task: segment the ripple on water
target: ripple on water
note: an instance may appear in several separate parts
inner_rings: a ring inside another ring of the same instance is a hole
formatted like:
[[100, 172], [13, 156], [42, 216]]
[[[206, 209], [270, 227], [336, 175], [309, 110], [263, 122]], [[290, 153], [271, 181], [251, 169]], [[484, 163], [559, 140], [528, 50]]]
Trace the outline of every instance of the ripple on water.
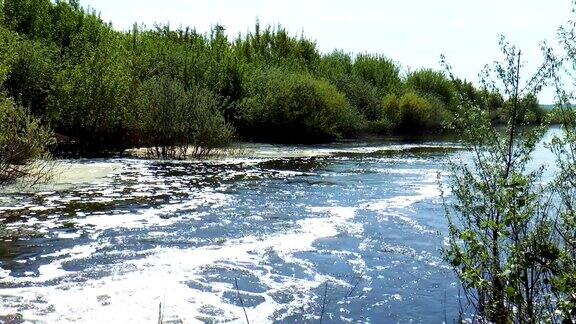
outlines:
[[[399, 145], [390, 148], [374, 145], [362, 147], [295, 147], [284, 152], [273, 146], [267, 147], [254, 157], [202, 162], [161, 162], [121, 159], [110, 164], [81, 162], [81, 168], [97, 170], [79, 185], [48, 188], [36, 192], [8, 193], [0, 207], [0, 213], [9, 231], [23, 227], [35, 227], [40, 236], [10, 243], [11, 252], [0, 259], [0, 314], [21, 314], [29, 321], [98, 323], [109, 322], [138, 323], [157, 320], [161, 302], [165, 321], [210, 322], [242, 321], [244, 315], [239, 295], [252, 322], [289, 321], [296, 322], [319, 320], [323, 303], [326, 317], [335, 322], [379, 319], [432, 319], [441, 310], [429, 309], [413, 314], [409, 309], [430, 302], [402, 289], [426, 290], [430, 296], [443, 295], [448, 284], [445, 272], [431, 238], [436, 230], [419, 208], [438, 209], [439, 192], [436, 183], [437, 164], [426, 157], [441, 154], [442, 148]], [[418, 245], [411, 238], [430, 243]]]

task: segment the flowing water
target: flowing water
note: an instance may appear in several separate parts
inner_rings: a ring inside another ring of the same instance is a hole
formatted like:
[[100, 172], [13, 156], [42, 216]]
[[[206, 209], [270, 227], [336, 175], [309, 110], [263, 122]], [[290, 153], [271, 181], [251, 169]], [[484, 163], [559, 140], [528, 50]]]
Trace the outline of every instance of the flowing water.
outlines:
[[[249, 158], [199, 162], [167, 162], [127, 159], [61, 161], [61, 174], [54, 183], [34, 190], [11, 188], [0, 195], [0, 217], [7, 226], [0, 247], [0, 322], [69, 323], [158, 323], [160, 317], [166, 323], [222, 323], [235, 322], [266, 323], [412, 322], [435, 323], [456, 319], [459, 310], [458, 289], [454, 275], [440, 257], [446, 226], [439, 182], [445, 180], [449, 159], [457, 159], [464, 155], [453, 142], [432, 142], [412, 144], [371, 142], [310, 146], [245, 145]], [[8, 238], [17, 230], [23, 238]]]

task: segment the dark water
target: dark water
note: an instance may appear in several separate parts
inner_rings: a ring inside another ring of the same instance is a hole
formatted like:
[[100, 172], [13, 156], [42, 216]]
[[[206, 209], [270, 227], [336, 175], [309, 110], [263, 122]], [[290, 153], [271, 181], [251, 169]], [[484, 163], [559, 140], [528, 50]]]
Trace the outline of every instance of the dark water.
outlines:
[[222, 322], [245, 322], [243, 304], [250, 322], [319, 323], [357, 322], [451, 322], [458, 314], [458, 288], [451, 270], [441, 260], [440, 252], [446, 227], [438, 181], [444, 181], [448, 161], [462, 155], [452, 142], [422, 144], [360, 143], [310, 147], [284, 147], [253, 145], [246, 154], [255, 158], [228, 159], [212, 162], [162, 162], [124, 159], [110, 160], [67, 161], [61, 178], [57, 183], [33, 192], [14, 189], [1, 195], [0, 214], [10, 233], [24, 227], [26, 239], [7, 239], [0, 243], [0, 316], [19, 314], [24, 320], [51, 323], [158, 323], [160, 303], [165, 323]]

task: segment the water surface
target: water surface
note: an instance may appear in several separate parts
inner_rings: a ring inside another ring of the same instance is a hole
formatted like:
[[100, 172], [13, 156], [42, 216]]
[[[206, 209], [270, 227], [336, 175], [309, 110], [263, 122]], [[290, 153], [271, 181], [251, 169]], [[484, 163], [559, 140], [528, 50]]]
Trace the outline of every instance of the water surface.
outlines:
[[65, 161], [63, 174], [57, 183], [34, 191], [10, 190], [0, 195], [0, 214], [9, 232], [24, 229], [21, 240], [7, 237], [0, 244], [0, 315], [43, 323], [150, 323], [158, 321], [160, 304], [165, 323], [224, 322], [245, 322], [242, 304], [251, 323], [282, 322], [290, 323], [345, 322], [412, 322], [435, 323], [452, 320], [458, 316], [458, 289], [454, 275], [442, 260], [440, 252], [446, 227], [438, 181], [445, 177], [449, 159], [458, 159], [462, 154], [454, 142], [432, 142], [412, 144], [371, 142], [308, 146], [245, 145], [251, 157], [200, 162], [167, 162], [127, 159]]

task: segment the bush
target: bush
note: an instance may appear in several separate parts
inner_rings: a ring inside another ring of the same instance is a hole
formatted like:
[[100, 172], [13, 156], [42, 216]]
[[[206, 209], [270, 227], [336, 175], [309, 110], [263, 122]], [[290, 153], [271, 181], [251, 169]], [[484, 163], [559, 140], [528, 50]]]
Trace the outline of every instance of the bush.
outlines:
[[106, 45], [85, 53], [77, 62], [69, 62], [56, 74], [53, 94], [48, 111], [49, 118], [56, 127], [56, 131], [72, 137], [82, 146], [78, 149], [83, 150], [87, 149], [91, 150], [108, 148], [119, 149], [126, 147], [126, 130], [129, 126], [126, 117], [133, 104], [131, 76], [126, 63], [126, 55], [121, 49], [114, 46], [116, 40], [114, 35], [109, 35]]
[[155, 156], [161, 158], [184, 158], [189, 156], [198, 157], [203, 157], [207, 155], [215, 148], [227, 145], [233, 139], [233, 130], [225, 121], [218, 108], [217, 98], [210, 92], [204, 89], [196, 88], [186, 91], [181, 83], [166, 76], [161, 77], [154, 77], [145, 82], [140, 89], [137, 104], [137, 113], [134, 118], [141, 145], [148, 147]]
[[426, 127], [431, 114], [430, 103], [422, 97], [414, 93], [406, 93], [400, 98], [398, 107], [400, 112], [401, 119], [399, 124], [397, 125], [400, 130], [407, 131], [415, 133], [419, 133], [423, 132], [425, 127]]
[[8, 48], [9, 53], [7, 53], [6, 62], [11, 68], [4, 85], [10, 97], [15, 98], [18, 104], [30, 109], [35, 116], [41, 116], [45, 115], [49, 96], [52, 94], [55, 70], [55, 60], [57, 49], [51, 46], [35, 41], [22, 40], [11, 44], [6, 44]]
[[39, 121], [31, 116], [24, 108], [15, 104], [13, 100], [0, 95], [0, 186], [22, 178], [28, 178], [32, 184], [47, 177], [48, 173], [44, 165], [33, 163], [39, 159], [45, 159], [49, 156], [47, 147], [54, 143], [54, 138], [52, 132], [46, 128], [40, 125]]
[[382, 102], [382, 115], [384, 116], [394, 124], [392, 125], [396, 125], [400, 124], [402, 117], [401, 112], [399, 108], [399, 97], [393, 93], [389, 95], [385, 96]]
[[[352, 106], [362, 113], [367, 120], [372, 121], [376, 121], [380, 118], [381, 108], [381, 90], [376, 86], [364, 78], [357, 74], [353, 73], [353, 64], [351, 55], [338, 51], [336, 51], [323, 57], [316, 72], [318, 76], [326, 79], [337, 87], [340, 91], [344, 93]], [[371, 80], [376, 79], [368, 77], [368, 62], [363, 64], [359, 62], [357, 68], [361, 72], [363, 76]]]
[[428, 69], [423, 69], [416, 71], [409, 74], [406, 79], [406, 85], [407, 89], [427, 98], [434, 98], [451, 110], [454, 106], [454, 102], [456, 95], [456, 90], [452, 82], [446, 77], [444, 73]]
[[353, 73], [357, 76], [374, 86], [378, 89], [381, 95], [393, 93], [397, 93], [401, 89], [402, 83], [399, 75], [400, 69], [398, 65], [391, 60], [383, 56], [375, 55], [362, 54], [357, 56], [353, 66]]
[[[531, 125], [540, 125], [546, 121], [548, 113], [545, 109], [540, 106], [538, 99], [533, 95], [530, 94], [518, 99], [519, 111], [516, 117], [524, 126]], [[497, 108], [492, 108], [489, 110], [491, 119], [494, 124], [506, 124], [508, 120], [512, 117], [511, 114], [512, 111], [511, 106], [515, 105], [515, 101], [509, 100], [505, 101], [503, 100]], [[499, 103], [494, 99], [489, 98], [498, 96], [492, 93], [488, 99], [496, 103]]]
[[320, 61], [316, 72], [318, 76], [325, 78], [331, 82], [335, 84], [340, 80], [352, 74], [353, 64], [352, 57], [350, 54], [339, 51], [334, 51], [331, 53], [323, 56]]
[[382, 116], [391, 122], [395, 131], [401, 133], [420, 134], [429, 131], [437, 131], [441, 129], [449, 116], [448, 112], [444, 108], [442, 104], [433, 98], [427, 99], [413, 92], [408, 92], [400, 97], [393, 95], [389, 95], [384, 98], [382, 104]]
[[328, 82], [315, 79], [310, 74], [290, 72], [278, 69], [273, 69], [263, 72], [258, 72], [251, 76], [247, 76], [246, 87], [247, 98], [241, 102], [242, 119], [241, 123], [243, 131], [251, 136], [282, 142], [323, 142], [341, 138], [355, 132], [362, 125], [362, 117], [353, 109], [344, 95]]
[[[532, 161], [539, 142], [546, 131], [546, 127], [523, 127], [527, 121], [526, 106], [522, 99], [526, 95], [538, 94], [549, 76], [545, 69], [556, 62], [545, 61], [539, 73], [528, 78], [528, 84], [520, 84], [522, 53], [502, 39], [500, 44], [505, 59], [485, 69], [483, 83], [489, 90], [501, 86], [505, 89], [506, 101], [505, 127], [496, 128], [486, 110], [463, 95], [459, 95], [458, 112], [453, 122], [461, 132], [462, 144], [472, 153], [467, 161], [451, 162], [451, 199], [445, 205], [449, 224], [448, 239], [443, 249], [444, 258], [455, 271], [474, 316], [472, 321], [491, 323], [573, 323], [574, 307], [569, 317], [561, 319], [562, 313], [558, 305], [569, 299], [569, 294], [558, 293], [554, 283], [564, 268], [561, 264], [562, 256], [558, 238], [555, 233], [561, 222], [557, 208], [563, 200], [556, 198], [543, 177], [544, 167], [536, 167]], [[562, 183], [569, 183], [570, 179], [562, 179]], [[574, 227], [570, 224], [570, 231], [574, 234]], [[571, 247], [571, 260], [575, 256]]]
[[381, 119], [373, 121], [369, 121], [367, 124], [366, 129], [369, 133], [373, 134], [382, 135], [387, 135], [391, 133], [394, 129], [394, 126], [392, 122], [385, 118], [381, 118]]
[[[68, 145], [59, 144], [58, 150], [79, 154], [90, 154], [121, 150], [136, 145], [142, 135], [133, 119], [143, 84], [154, 78], [167, 77], [180, 83], [186, 92], [199, 88], [206, 89], [216, 96], [220, 113], [246, 137], [291, 142], [311, 142], [326, 141], [350, 135], [360, 128], [385, 133], [389, 123], [395, 131], [436, 131], [454, 108], [454, 88], [442, 73], [431, 70], [420, 70], [409, 74], [404, 81], [400, 76], [400, 66], [384, 56], [368, 54], [354, 55], [338, 51], [322, 56], [314, 42], [302, 36], [292, 36], [283, 28], [262, 27], [257, 23], [253, 31], [233, 39], [226, 36], [225, 29], [217, 24], [208, 34], [200, 34], [192, 28], [171, 29], [169, 25], [158, 25], [151, 29], [136, 25], [128, 32], [119, 32], [103, 21], [94, 10], [82, 8], [78, 0], [57, 1], [43, 0], [0, 0], [0, 62], [10, 67], [10, 75], [1, 86], [18, 104], [30, 109], [33, 115], [49, 122], [58, 134], [70, 139]], [[383, 112], [394, 109], [382, 106], [382, 97], [396, 95], [399, 102], [407, 91], [424, 100], [404, 97], [406, 106], [417, 106], [407, 110], [405, 120], [389, 118]], [[493, 106], [487, 99], [481, 106], [491, 111], [495, 120], [504, 120], [498, 99]], [[470, 83], [462, 82], [469, 96], [475, 101], [485, 99]], [[538, 111], [532, 111], [536, 121], [542, 118]], [[429, 109], [421, 108], [423, 100], [428, 101]]]
[[345, 94], [352, 106], [356, 108], [367, 120], [374, 121], [378, 120], [381, 116], [381, 105], [379, 92], [377, 88], [369, 83], [356, 76], [353, 75], [347, 76], [335, 83], [339, 90]]

